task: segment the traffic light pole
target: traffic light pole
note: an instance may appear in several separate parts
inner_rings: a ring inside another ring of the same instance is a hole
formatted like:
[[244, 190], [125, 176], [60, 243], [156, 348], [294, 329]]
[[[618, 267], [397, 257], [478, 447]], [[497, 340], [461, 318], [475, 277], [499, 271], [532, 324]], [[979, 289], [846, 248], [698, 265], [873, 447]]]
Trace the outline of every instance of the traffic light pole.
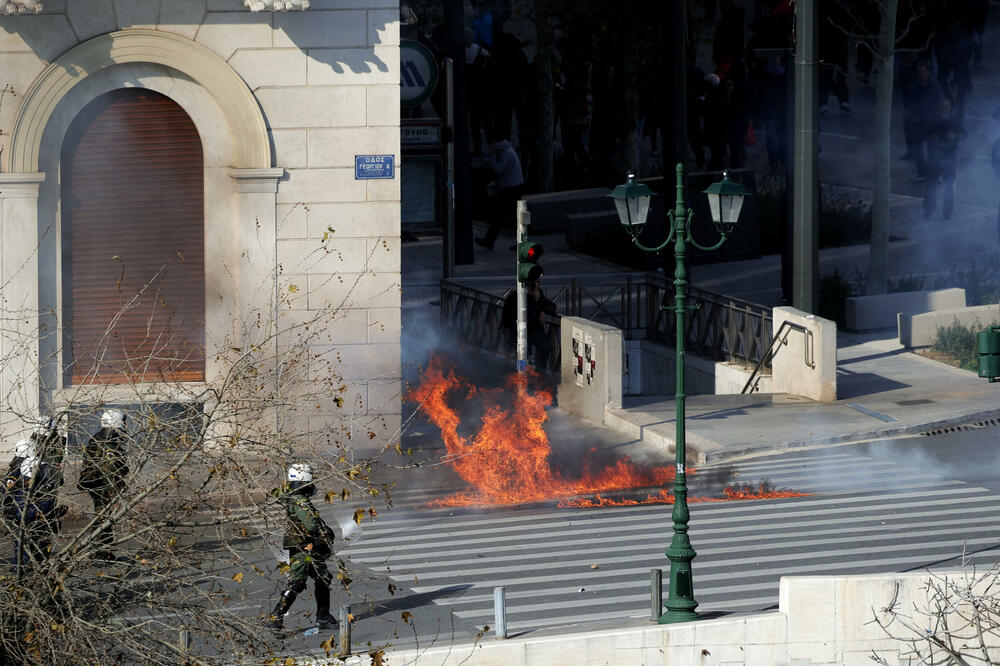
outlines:
[[[527, 367], [527, 300], [526, 285], [518, 277], [520, 266], [520, 251], [516, 251], [515, 256], [515, 280], [517, 292], [517, 324], [516, 329], [517, 343], [517, 355], [516, 368], [518, 372], [524, 372]], [[527, 229], [530, 224], [530, 214], [527, 209], [526, 202], [522, 199], [517, 202], [517, 221], [516, 240], [518, 244], [527, 241]]]

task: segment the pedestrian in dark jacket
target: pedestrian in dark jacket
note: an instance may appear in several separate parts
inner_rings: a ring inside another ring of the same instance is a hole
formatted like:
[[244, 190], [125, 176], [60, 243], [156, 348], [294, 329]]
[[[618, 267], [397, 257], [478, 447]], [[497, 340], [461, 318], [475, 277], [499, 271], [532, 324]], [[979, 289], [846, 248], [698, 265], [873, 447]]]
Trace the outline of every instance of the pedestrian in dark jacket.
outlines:
[[[125, 482], [129, 471], [126, 456], [126, 430], [124, 413], [116, 409], [110, 409], [103, 412], [101, 418], [102, 427], [87, 443], [83, 452], [83, 465], [77, 487], [89, 494], [94, 504], [95, 514], [95, 527], [108, 518], [108, 510], [119, 497], [126, 492]], [[114, 554], [109, 550], [114, 539], [113, 528], [97, 529], [95, 540], [99, 549], [94, 555], [99, 559], [114, 559]]]
[[914, 179], [921, 180], [926, 177], [927, 165], [927, 125], [938, 111], [940, 99], [944, 96], [942, 88], [937, 81], [932, 78], [929, 63], [921, 60], [916, 63], [916, 79], [904, 92], [904, 134], [907, 146], [907, 153], [901, 158], [916, 161], [917, 173]]
[[[528, 345], [534, 349], [534, 365], [540, 372], [547, 367], [548, 358], [551, 353], [552, 345], [545, 329], [545, 319], [547, 315], [555, 316], [557, 311], [555, 303], [545, 297], [540, 285], [540, 279], [526, 285], [527, 299], [526, 297], [527, 339]], [[501, 316], [501, 327], [513, 344], [516, 344], [517, 305], [516, 290], [511, 290], [506, 296]]]
[[952, 219], [954, 204], [954, 186], [958, 144], [964, 133], [961, 121], [957, 116], [948, 97], [942, 97], [939, 101], [939, 113], [925, 124], [928, 144], [928, 160], [923, 207], [925, 217], [930, 217], [935, 210], [938, 190], [944, 188], [943, 214], [945, 219]]
[[309, 498], [316, 493], [311, 466], [303, 463], [295, 463], [288, 468], [286, 478], [287, 492], [282, 499], [285, 505], [287, 522], [283, 546], [289, 553], [289, 581], [269, 619], [270, 628], [278, 633], [284, 629], [283, 620], [298, 595], [305, 589], [308, 578], [314, 579], [314, 594], [316, 601], [316, 621], [319, 629], [330, 629], [338, 623], [330, 613], [330, 586], [332, 578], [325, 561], [332, 555], [333, 533], [320, 516]]
[[489, 227], [485, 237], [475, 239], [476, 244], [488, 249], [493, 248], [502, 226], [515, 224], [517, 202], [523, 194], [524, 177], [520, 161], [509, 140], [495, 137], [491, 137], [491, 152], [483, 167], [491, 176], [496, 188], [495, 194], [490, 197]]
[[40, 458], [34, 440], [26, 439], [19, 442], [15, 450], [15, 460], [11, 463], [3, 483], [3, 516], [7, 534], [13, 535], [16, 547], [15, 564], [19, 566], [45, 561], [49, 557], [54, 538], [59, 530], [61, 518], [66, 508], [57, 506], [58, 481], [54, 469]]

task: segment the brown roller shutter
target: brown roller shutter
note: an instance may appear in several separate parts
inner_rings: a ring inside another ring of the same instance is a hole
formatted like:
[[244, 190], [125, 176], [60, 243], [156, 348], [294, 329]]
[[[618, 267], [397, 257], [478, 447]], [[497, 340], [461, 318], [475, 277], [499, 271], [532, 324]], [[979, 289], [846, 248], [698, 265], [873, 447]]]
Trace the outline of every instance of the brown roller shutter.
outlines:
[[204, 259], [203, 160], [201, 142], [194, 124], [181, 107], [165, 96], [142, 88], [116, 90], [99, 97], [83, 109], [71, 125], [64, 141], [61, 161], [64, 383], [68, 384], [204, 380]]

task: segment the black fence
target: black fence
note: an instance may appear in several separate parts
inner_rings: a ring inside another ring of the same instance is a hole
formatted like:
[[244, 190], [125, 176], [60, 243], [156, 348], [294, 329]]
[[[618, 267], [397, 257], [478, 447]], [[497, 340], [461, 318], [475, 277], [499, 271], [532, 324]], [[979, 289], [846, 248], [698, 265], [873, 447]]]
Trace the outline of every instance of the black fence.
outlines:
[[[626, 339], [651, 339], [673, 346], [676, 338], [676, 318], [673, 311], [664, 308], [673, 304], [674, 288], [671, 280], [659, 274], [628, 273], [577, 277], [562, 281], [546, 280], [546, 296], [560, 306], [562, 315], [576, 316], [619, 328]], [[686, 316], [686, 348], [689, 352], [717, 361], [742, 362], [752, 365], [759, 362], [772, 342], [772, 318], [771, 308], [695, 288], [690, 288], [686, 304], [693, 306]], [[498, 353], [514, 354], [514, 340], [499, 327], [505, 295], [511, 287], [499, 284], [496, 279], [441, 280], [441, 323], [456, 335], [460, 342]], [[545, 333], [553, 345], [548, 367], [556, 371], [560, 366], [560, 315], [547, 317]], [[763, 367], [769, 367], [769, 358]]]

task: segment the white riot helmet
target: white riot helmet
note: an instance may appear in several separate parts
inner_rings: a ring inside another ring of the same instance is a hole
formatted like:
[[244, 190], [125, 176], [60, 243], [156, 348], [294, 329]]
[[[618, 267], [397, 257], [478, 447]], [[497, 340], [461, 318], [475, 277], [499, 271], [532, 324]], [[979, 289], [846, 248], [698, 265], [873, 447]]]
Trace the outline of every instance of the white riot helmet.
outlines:
[[107, 409], [101, 415], [101, 423], [102, 427], [110, 429], [122, 431], [125, 430], [125, 415], [121, 410], [115, 409]]
[[313, 479], [312, 469], [310, 465], [306, 463], [296, 463], [288, 467], [286, 479], [289, 484], [298, 483], [301, 485], [312, 483]]
[[36, 448], [34, 440], [30, 438], [24, 438], [16, 443], [13, 456], [23, 458], [32, 458], [36, 456]]
[[40, 437], [49, 435], [55, 428], [55, 418], [49, 418], [41, 417], [33, 423], [32, 428], [34, 434]]
[[21, 462], [20, 471], [22, 476], [29, 479], [33, 477], [36, 470], [39, 464], [39, 460], [36, 456], [32, 455], [27, 457]]

